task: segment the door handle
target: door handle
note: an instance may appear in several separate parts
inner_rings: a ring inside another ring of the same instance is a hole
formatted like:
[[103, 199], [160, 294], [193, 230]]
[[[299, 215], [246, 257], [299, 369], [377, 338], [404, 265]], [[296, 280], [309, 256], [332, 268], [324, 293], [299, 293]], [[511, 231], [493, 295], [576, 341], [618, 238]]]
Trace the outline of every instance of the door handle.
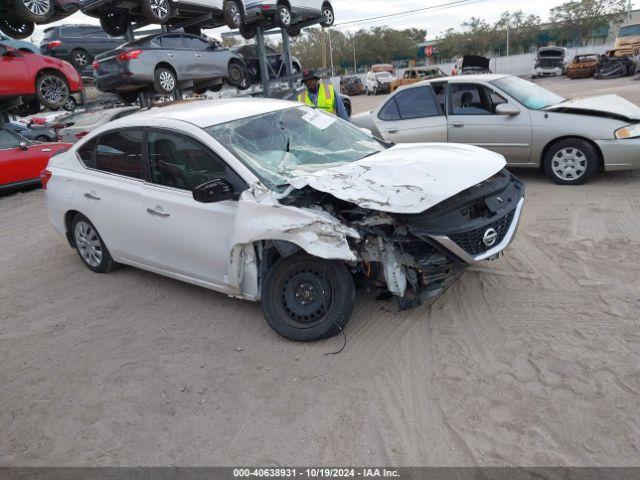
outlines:
[[395, 134], [399, 132], [399, 129], [397, 128], [394, 128], [387, 130], [386, 133], [391, 134]]
[[44, 148], [40, 150], [42, 151], [40, 152], [47, 153], [52, 151], [52, 149], [50, 148]]
[[147, 213], [148, 213], [155, 216], [162, 217], [168, 217], [171, 215], [168, 213], [164, 212], [162, 208], [160, 207], [156, 207], [155, 209], [147, 208]]
[[96, 192], [86, 192], [88, 193], [84, 193], [84, 197], [91, 200], [100, 200], [101, 198], [94, 193]]
[[201, 55], [199, 54], [193, 54], [196, 56], [194, 57], [201, 58]]
[[174, 57], [174, 55], [170, 53], [167, 53], [167, 56], [170, 57]]
[[452, 126], [456, 128], [460, 128], [464, 127], [464, 123], [462, 122], [454, 122], [453, 121]]

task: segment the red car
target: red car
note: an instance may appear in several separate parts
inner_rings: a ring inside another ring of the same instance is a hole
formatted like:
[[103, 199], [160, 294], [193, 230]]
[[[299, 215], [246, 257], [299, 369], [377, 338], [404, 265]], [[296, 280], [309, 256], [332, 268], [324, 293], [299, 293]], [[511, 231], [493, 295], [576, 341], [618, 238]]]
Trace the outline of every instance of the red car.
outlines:
[[50, 158], [56, 154], [67, 150], [73, 145], [66, 143], [40, 143], [32, 142], [6, 129], [0, 129], [0, 192], [27, 186], [41, 184], [41, 171], [46, 168]]
[[[57, 59], [15, 49], [0, 43], [0, 101], [21, 97], [24, 104], [34, 106], [29, 110], [36, 110], [31, 112], [23, 110], [19, 113], [37, 113], [40, 103], [49, 108], [59, 108], [63, 106], [71, 93], [82, 92], [83, 84], [80, 74], [67, 62]], [[37, 99], [38, 105], [33, 101]]]

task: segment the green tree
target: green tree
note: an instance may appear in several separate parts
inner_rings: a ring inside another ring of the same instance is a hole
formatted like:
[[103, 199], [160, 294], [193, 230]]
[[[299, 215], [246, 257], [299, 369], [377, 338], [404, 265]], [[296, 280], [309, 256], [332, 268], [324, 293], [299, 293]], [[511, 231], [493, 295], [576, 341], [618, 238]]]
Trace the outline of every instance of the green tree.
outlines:
[[551, 9], [550, 16], [552, 22], [556, 22], [564, 24], [562, 30], [570, 34], [579, 45], [585, 44], [595, 31], [607, 26], [612, 22], [618, 22], [622, 20], [628, 9], [628, 0], [577, 0], [567, 2], [557, 7]]

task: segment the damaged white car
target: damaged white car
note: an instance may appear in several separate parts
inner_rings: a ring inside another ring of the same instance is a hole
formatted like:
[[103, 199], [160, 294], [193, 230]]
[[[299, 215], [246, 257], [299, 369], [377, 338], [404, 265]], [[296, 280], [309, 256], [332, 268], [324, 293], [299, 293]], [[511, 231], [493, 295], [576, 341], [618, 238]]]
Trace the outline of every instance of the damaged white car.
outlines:
[[497, 257], [514, 238], [524, 201], [524, 186], [506, 170], [502, 155], [472, 146], [449, 144], [387, 144], [334, 117], [295, 103], [274, 100], [232, 99], [181, 104], [147, 110], [97, 129], [64, 154], [53, 157], [42, 176], [51, 221], [77, 251], [87, 267], [96, 272], [108, 272], [119, 264], [130, 265], [249, 300], [261, 301], [266, 318], [275, 331], [288, 338], [305, 342], [337, 334], [350, 319], [355, 296], [355, 280], [369, 282], [397, 297], [401, 309], [438, 297], [469, 264]]

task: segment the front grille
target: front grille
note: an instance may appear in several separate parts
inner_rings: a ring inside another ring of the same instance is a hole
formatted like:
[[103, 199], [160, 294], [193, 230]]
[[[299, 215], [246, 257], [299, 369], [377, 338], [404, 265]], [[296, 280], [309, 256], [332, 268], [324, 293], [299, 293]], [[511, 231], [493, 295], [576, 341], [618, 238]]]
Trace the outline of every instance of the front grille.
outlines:
[[491, 228], [495, 229], [497, 233], [497, 239], [493, 246], [500, 244], [504, 239], [514, 219], [515, 213], [513, 209], [511, 212], [492, 223], [484, 226], [475, 230], [470, 231], [458, 234], [452, 234], [448, 237], [469, 254], [475, 256], [480, 254], [493, 247], [487, 247], [483, 242], [483, 238], [487, 230]]

